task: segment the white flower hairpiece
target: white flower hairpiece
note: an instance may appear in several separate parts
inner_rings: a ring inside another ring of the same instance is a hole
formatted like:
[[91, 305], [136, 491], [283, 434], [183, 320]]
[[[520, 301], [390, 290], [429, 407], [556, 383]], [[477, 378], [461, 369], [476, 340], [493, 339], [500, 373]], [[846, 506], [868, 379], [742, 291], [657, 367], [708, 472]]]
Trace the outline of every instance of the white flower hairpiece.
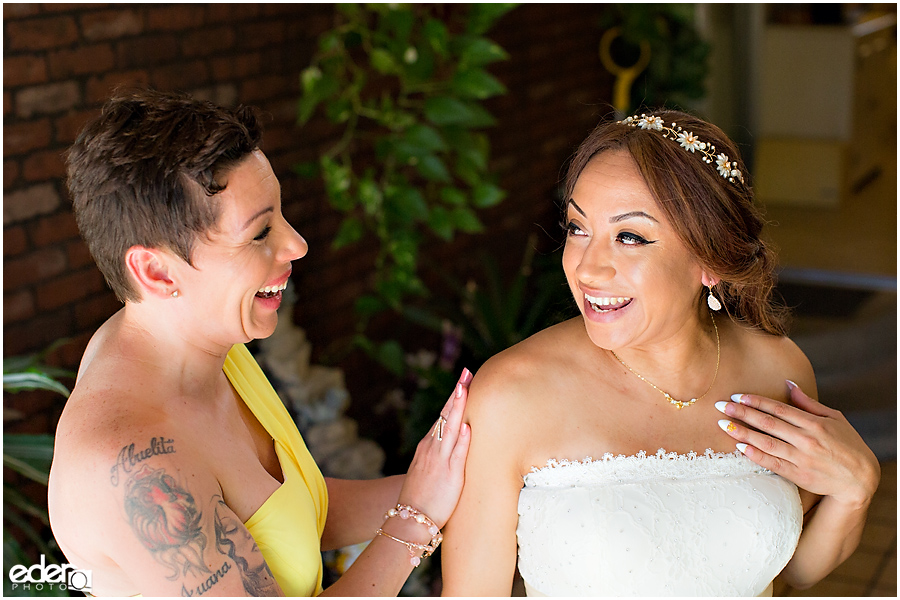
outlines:
[[691, 132], [685, 132], [682, 128], [673, 122], [670, 127], [665, 126], [664, 120], [660, 116], [642, 114], [639, 116], [630, 116], [617, 123], [644, 129], [661, 131], [664, 138], [673, 140], [692, 153], [698, 151], [703, 155], [702, 160], [709, 164], [715, 163], [719, 174], [733, 184], [739, 181], [742, 185], [744, 181], [742, 173], [737, 168], [736, 162], [730, 160], [728, 156], [723, 153], [716, 154], [716, 149], [714, 145], [702, 141]]

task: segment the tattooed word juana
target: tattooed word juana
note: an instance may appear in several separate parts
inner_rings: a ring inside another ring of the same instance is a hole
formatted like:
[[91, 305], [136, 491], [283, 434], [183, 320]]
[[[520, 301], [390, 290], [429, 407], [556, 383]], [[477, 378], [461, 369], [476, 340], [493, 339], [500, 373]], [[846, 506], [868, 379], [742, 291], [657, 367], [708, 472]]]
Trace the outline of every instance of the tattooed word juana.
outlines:
[[202, 595], [209, 591], [219, 580], [223, 576], [231, 569], [231, 565], [227, 561], [203, 583], [190, 591], [183, 584], [181, 595], [184, 597], [190, 597], [196, 595]]
[[151, 439], [149, 447], [143, 450], [136, 452], [134, 443], [122, 448], [118, 455], [116, 463], [111, 469], [111, 474], [110, 479], [113, 486], [117, 486], [119, 481], [119, 468], [126, 474], [131, 472], [138, 463], [154, 456], [161, 455], [170, 454], [175, 452], [173, 439], [159, 438], [155, 437]]

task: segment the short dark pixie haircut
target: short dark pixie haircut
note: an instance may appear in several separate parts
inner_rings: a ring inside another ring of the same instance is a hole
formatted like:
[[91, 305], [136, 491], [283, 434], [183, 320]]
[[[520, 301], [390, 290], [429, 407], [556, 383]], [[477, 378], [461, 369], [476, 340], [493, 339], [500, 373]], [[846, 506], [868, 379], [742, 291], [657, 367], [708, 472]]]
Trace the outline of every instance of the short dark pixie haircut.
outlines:
[[207, 232], [217, 221], [221, 211], [213, 197], [226, 188], [217, 179], [258, 148], [262, 133], [259, 117], [251, 107], [228, 109], [178, 93], [166, 93], [149, 90], [118, 91], [103, 107], [100, 115], [85, 126], [67, 156], [68, 185], [79, 230], [101, 272], [120, 301], [140, 302], [141, 298], [125, 266], [125, 252], [134, 245], [168, 249], [190, 264], [193, 246], [198, 235]]

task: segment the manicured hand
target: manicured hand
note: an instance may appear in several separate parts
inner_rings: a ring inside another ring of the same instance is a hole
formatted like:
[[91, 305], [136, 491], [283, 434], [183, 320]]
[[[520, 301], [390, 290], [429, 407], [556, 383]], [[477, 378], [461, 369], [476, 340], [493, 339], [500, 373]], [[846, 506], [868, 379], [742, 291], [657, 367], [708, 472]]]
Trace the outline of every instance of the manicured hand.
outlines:
[[461, 494], [465, 472], [465, 462], [471, 437], [470, 427], [462, 421], [472, 374], [465, 368], [454, 390], [441, 412], [445, 420], [441, 426], [439, 419], [418, 445], [399, 498], [400, 503], [410, 505], [424, 512], [440, 528], [448, 521], [454, 510]]
[[739, 442], [736, 446], [752, 461], [784, 477], [803, 489], [822, 496], [830, 496], [843, 504], [855, 507], [868, 505], [880, 481], [880, 468], [876, 457], [841, 412], [827, 407], [806, 395], [792, 382], [788, 381], [791, 405], [761, 396], [746, 394], [735, 394], [730, 402], [718, 402], [715, 407], [731, 418], [718, 422], [725, 432]]

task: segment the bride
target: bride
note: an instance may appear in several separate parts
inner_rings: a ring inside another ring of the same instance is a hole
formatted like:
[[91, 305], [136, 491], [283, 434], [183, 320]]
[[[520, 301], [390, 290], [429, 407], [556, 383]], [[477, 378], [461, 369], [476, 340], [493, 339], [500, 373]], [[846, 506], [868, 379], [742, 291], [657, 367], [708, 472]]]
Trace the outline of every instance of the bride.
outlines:
[[509, 595], [517, 562], [529, 595], [772, 595], [772, 580], [781, 573], [790, 585], [805, 589], [821, 579], [851, 554], [859, 542], [866, 511], [880, 477], [877, 460], [840, 413], [812, 401], [817, 386], [809, 360], [785, 335], [783, 316], [772, 303], [774, 255], [759, 238], [762, 224], [736, 148], [718, 128], [685, 113], [667, 111], [601, 124], [579, 148], [566, 178], [564, 270], [581, 315], [541, 332], [489, 360], [477, 374], [471, 386], [466, 416], [473, 433], [462, 498], [444, 534], [443, 569], [445, 595]]

